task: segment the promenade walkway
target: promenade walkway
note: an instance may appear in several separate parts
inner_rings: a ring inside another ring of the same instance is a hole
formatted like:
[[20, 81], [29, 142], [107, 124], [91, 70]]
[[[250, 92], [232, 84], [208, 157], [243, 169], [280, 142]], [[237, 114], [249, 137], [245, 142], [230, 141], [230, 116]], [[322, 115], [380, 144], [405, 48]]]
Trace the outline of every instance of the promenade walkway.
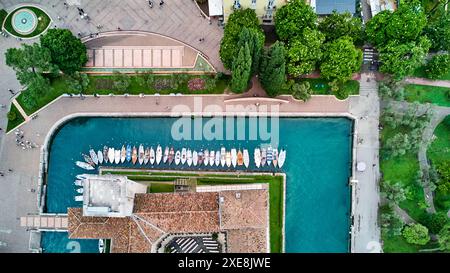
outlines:
[[423, 78], [416, 78], [410, 77], [412, 78], [406, 78], [404, 81], [405, 83], [414, 84], [431, 86], [444, 87], [450, 88], [450, 81], [446, 80], [434, 80]]

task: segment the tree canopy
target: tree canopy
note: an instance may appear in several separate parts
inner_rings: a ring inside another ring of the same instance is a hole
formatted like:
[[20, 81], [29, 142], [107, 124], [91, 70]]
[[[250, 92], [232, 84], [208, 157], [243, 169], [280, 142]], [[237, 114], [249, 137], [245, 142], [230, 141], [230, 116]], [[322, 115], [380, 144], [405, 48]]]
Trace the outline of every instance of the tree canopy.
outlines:
[[244, 27], [249, 30], [253, 30], [257, 33], [258, 40], [258, 44], [264, 44], [264, 35], [260, 26], [259, 21], [256, 14], [254, 10], [250, 9], [243, 9], [241, 10], [236, 10], [229, 16], [226, 26], [225, 24], [224, 35], [221, 42], [219, 55], [225, 68], [231, 69], [233, 64], [233, 60], [238, 54], [240, 48], [236, 46], [238, 43], [240, 38], [240, 34]]
[[237, 44], [238, 49], [242, 47], [247, 43], [248, 45], [252, 61], [252, 65], [251, 74], [253, 75], [257, 73], [259, 69], [261, 57], [263, 50], [264, 43], [265, 37], [263, 33], [254, 29], [249, 29], [244, 27], [239, 35], [239, 40]]
[[269, 49], [267, 53], [263, 56], [263, 60], [261, 64], [260, 75], [260, 80], [263, 87], [266, 91], [269, 96], [273, 97], [277, 95], [281, 90], [285, 81], [285, 53], [284, 47], [282, 43], [277, 41]]
[[428, 233], [428, 229], [420, 224], [411, 224], [407, 226], [406, 226], [403, 231], [402, 233], [407, 242], [411, 244], [424, 245], [428, 243], [430, 239], [430, 237]]
[[239, 52], [236, 59], [233, 62], [232, 70], [231, 89], [235, 92], [243, 92], [247, 88], [251, 75], [251, 69], [252, 63], [251, 54], [249, 48], [248, 43], [245, 43], [245, 45], [239, 49]]
[[46, 34], [42, 35], [40, 39], [41, 46], [45, 47], [50, 51], [52, 62], [58, 66], [61, 71], [67, 74], [72, 74], [75, 72], [80, 70], [81, 68], [88, 60], [85, 45], [67, 29], [49, 29]]
[[450, 51], [450, 14], [444, 12], [439, 15], [431, 20], [425, 29], [424, 32], [431, 42], [431, 49], [437, 51], [441, 50], [445, 50]]
[[308, 5], [302, 0], [290, 0], [287, 4], [283, 6], [276, 12], [275, 17], [275, 26], [276, 32], [279, 38], [284, 41], [288, 40], [288, 39], [301, 34], [304, 28], [308, 27], [312, 29], [316, 28], [316, 24], [317, 16], [315, 12], [312, 7]]
[[432, 79], [437, 79], [446, 74], [450, 71], [450, 54], [446, 53], [448, 54], [440, 54], [434, 55], [431, 59], [427, 64], [425, 70], [428, 77]]
[[348, 12], [343, 13], [339, 13], [334, 10], [333, 13], [327, 16], [320, 21], [318, 27], [321, 32], [325, 34], [326, 40], [327, 42], [332, 41], [344, 36], [348, 36], [352, 38], [354, 42], [358, 42], [362, 40], [363, 33], [362, 26], [362, 21], [359, 17], [354, 17]]
[[359, 71], [362, 61], [362, 51], [358, 49], [354, 46], [351, 37], [345, 36], [334, 41], [324, 44], [324, 53], [323, 60], [320, 66], [321, 74], [325, 79], [330, 80], [336, 80], [342, 82], [344, 82], [351, 79], [353, 73]]
[[294, 37], [289, 41], [287, 52], [287, 66], [288, 74], [295, 77], [303, 74], [307, 74], [313, 72], [316, 68], [322, 56], [322, 46], [325, 40], [325, 35], [317, 30], [311, 29], [308, 27], [303, 30], [303, 35]]

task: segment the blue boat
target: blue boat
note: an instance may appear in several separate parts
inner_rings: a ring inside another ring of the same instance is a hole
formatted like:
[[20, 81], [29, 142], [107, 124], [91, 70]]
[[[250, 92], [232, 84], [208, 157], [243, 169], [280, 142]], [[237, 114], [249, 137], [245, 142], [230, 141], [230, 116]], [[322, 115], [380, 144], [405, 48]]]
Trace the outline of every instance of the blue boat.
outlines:
[[130, 162], [131, 160], [131, 154], [132, 152], [131, 147], [128, 143], [126, 151], [126, 158], [127, 162]]
[[267, 150], [266, 161], [268, 165], [269, 166], [270, 166], [273, 160], [273, 150], [271, 146], [269, 146]]

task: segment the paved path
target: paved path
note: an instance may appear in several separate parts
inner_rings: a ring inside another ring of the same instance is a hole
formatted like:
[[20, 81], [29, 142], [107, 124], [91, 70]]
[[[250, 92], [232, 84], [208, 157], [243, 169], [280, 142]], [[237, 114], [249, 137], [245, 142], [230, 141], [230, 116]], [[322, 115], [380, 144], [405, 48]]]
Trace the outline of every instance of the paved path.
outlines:
[[396, 213], [405, 224], [416, 223], [416, 221], [410, 217], [408, 213], [397, 205], [398, 204], [393, 203], [394, 209], [394, 210]]
[[17, 109], [25, 120], [25, 121], [29, 121], [30, 118], [26, 113], [21, 106], [16, 100], [17, 99], [13, 99], [12, 102]]
[[444, 80], [433, 80], [422, 78], [406, 78], [404, 81], [405, 83], [414, 84], [431, 86], [446, 87], [450, 88], [450, 81]]
[[379, 192], [379, 140], [379, 132], [378, 128], [379, 122], [379, 111], [378, 84], [374, 79], [374, 75], [370, 74], [362, 74], [360, 82], [360, 97], [351, 97], [350, 102], [350, 111], [354, 116], [358, 117], [356, 131], [358, 139], [362, 139], [362, 143], [356, 145], [356, 162], [365, 162], [367, 167], [364, 172], [356, 172], [356, 178], [359, 182], [355, 185], [356, 197], [356, 204], [354, 212], [354, 238], [352, 242], [354, 251], [359, 253], [364, 252], [381, 252], [380, 233], [378, 222]]

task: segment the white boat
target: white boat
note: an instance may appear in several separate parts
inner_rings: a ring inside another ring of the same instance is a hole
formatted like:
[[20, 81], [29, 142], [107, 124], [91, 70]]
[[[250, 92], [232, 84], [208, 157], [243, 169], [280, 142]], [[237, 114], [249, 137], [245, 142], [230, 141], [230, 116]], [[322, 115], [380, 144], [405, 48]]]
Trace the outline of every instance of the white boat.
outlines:
[[188, 148], [186, 157], [187, 165], [190, 166], [191, 166], [193, 161], [192, 155], [192, 151], [189, 149]]
[[120, 162], [123, 163], [124, 163], [126, 159], [127, 153], [126, 147], [123, 145], [121, 149], [121, 155]]
[[230, 152], [226, 152], [226, 157], [225, 155], [226, 159], [226, 163], [227, 167], [230, 167], [232, 162], [231, 161], [231, 154]]
[[148, 146], [145, 150], [144, 155], [144, 159], [143, 163], [145, 164], [149, 164], [148, 163], [150, 159], [150, 149]]
[[266, 158], [267, 165], [270, 166], [272, 164], [273, 158], [273, 151], [271, 146], [270, 145], [267, 149]]
[[284, 165], [286, 157], [286, 151], [282, 149], [281, 149], [278, 156], [278, 167], [281, 168], [282, 168], [283, 164]]
[[277, 167], [278, 159], [278, 150], [279, 149], [275, 148], [273, 150], [273, 162], [272, 160], [274, 167]]
[[88, 178], [88, 175], [84, 174], [80, 174], [76, 175], [76, 178], [79, 180], [84, 180]]
[[80, 188], [76, 189], [77, 193], [83, 194], [84, 191], [83, 188]]
[[267, 153], [266, 154], [266, 150], [265, 148], [261, 148], [261, 166], [265, 166]]
[[103, 154], [101, 150], [100, 149], [97, 153], [97, 157], [98, 157], [99, 164], [102, 164], [103, 162], [103, 158], [104, 160], [103, 155]]
[[113, 164], [114, 162], [114, 154], [115, 156], [114, 148], [109, 148], [108, 151], [108, 158], [110, 163]]
[[237, 160], [237, 152], [235, 148], [232, 148], [231, 151], [231, 162], [234, 168], [235, 166], [236, 168]]
[[255, 148], [254, 153], [254, 159], [256, 167], [259, 168], [261, 163], [261, 153], [259, 148]]
[[87, 163], [86, 162], [76, 161], [75, 164], [79, 167], [86, 170], [94, 170], [94, 167]]
[[192, 160], [193, 166], [197, 166], [198, 160], [198, 155], [197, 151], [194, 150], [192, 154]]
[[99, 253], [104, 253], [105, 248], [104, 247], [104, 241], [101, 239], [99, 239], [98, 247], [99, 251]]
[[175, 154], [175, 164], [178, 165], [179, 165], [181, 158], [181, 154], [179, 150], [177, 150]]
[[249, 154], [247, 149], [244, 149], [243, 152], [243, 159], [244, 165], [247, 169], [249, 165]]
[[83, 181], [79, 180], [75, 180], [74, 184], [76, 185], [74, 186], [82, 187], [83, 185]]
[[215, 157], [215, 165], [218, 166], [220, 165], [220, 159], [221, 155], [219, 149], [217, 152], [216, 150]]
[[150, 157], [149, 161], [151, 165], [152, 164], [153, 165], [155, 161], [155, 152], [153, 148], [151, 146], [150, 151]]
[[203, 163], [204, 158], [204, 154], [202, 150], [201, 149], [198, 153], [198, 164], [200, 167]]
[[186, 163], [187, 157], [187, 152], [186, 148], [182, 148], [181, 155], [181, 163], [182, 165]]
[[156, 164], [159, 165], [161, 161], [162, 157], [162, 149], [160, 145], [158, 145], [156, 151]]
[[75, 196], [74, 200], [78, 202], [82, 202], [83, 200], [83, 196]]
[[207, 148], [204, 152], [203, 162], [206, 167], [209, 163], [209, 151]]
[[215, 156], [215, 152], [213, 149], [211, 152], [210, 150], [209, 159], [209, 165], [212, 166], [214, 165]]
[[97, 153], [92, 149], [90, 149], [89, 152], [91, 158], [95, 165], [98, 165], [99, 161], [98, 160]]
[[220, 153], [221, 158], [220, 161], [221, 166], [224, 167], [224, 166], [226, 162], [226, 151], [224, 147], [222, 147]]
[[166, 163], [168, 159], [169, 153], [169, 147], [166, 146], [164, 152], [163, 159], [163, 163]]
[[145, 152], [144, 148], [142, 144], [139, 145], [138, 154], [138, 161], [140, 165], [142, 165], [144, 160]]
[[114, 157], [114, 162], [115, 164], [119, 164], [120, 163], [121, 155], [121, 151], [119, 150], [115, 150]]

